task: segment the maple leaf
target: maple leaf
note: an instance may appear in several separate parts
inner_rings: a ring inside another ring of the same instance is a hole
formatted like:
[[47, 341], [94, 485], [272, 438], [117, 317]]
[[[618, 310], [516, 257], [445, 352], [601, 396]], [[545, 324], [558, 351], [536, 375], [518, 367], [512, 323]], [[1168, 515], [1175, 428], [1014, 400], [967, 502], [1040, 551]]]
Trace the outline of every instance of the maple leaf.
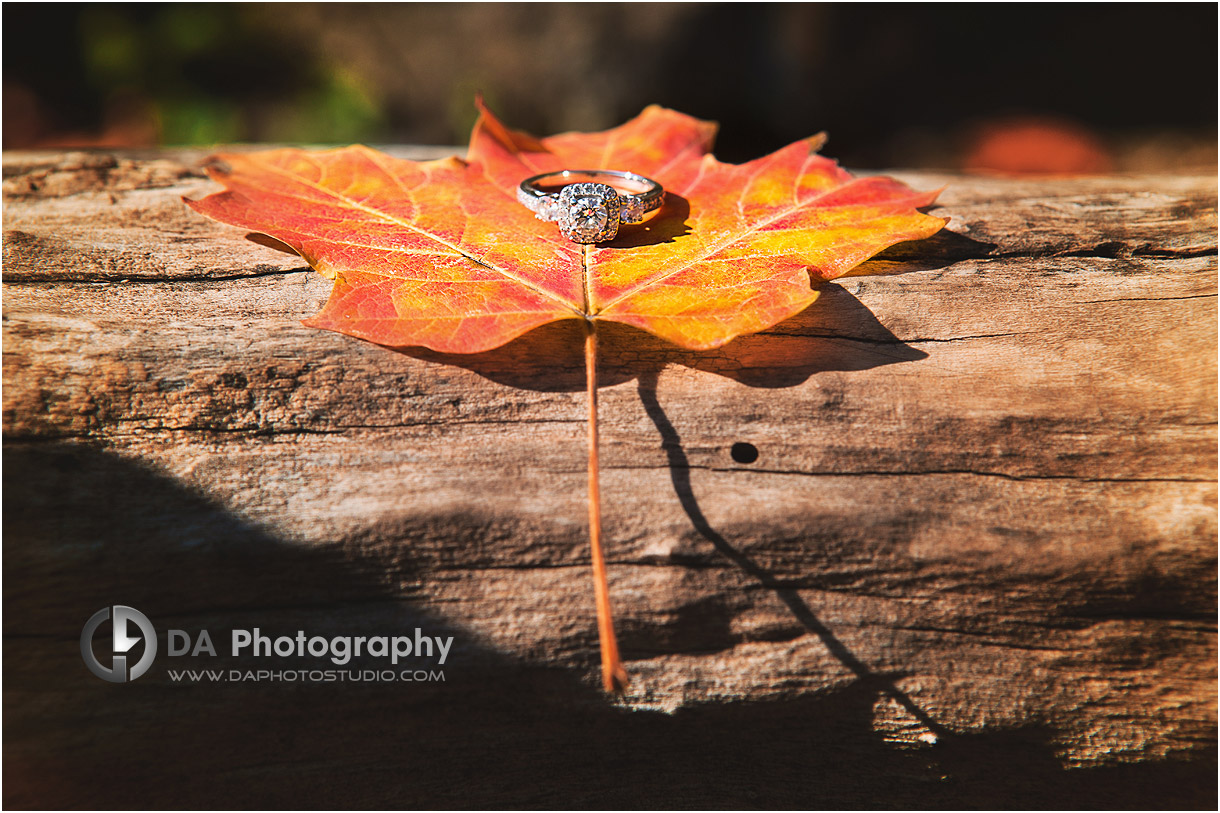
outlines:
[[[506, 127], [482, 107], [466, 158], [421, 162], [396, 159], [360, 145], [321, 153], [288, 150], [222, 155], [208, 171], [226, 190], [187, 204], [212, 218], [269, 235], [291, 247], [335, 284], [328, 302], [307, 324], [390, 346], [422, 346], [451, 354], [491, 350], [540, 325], [562, 319], [581, 319], [585, 325], [590, 415], [590, 523], [604, 679], [607, 688], [625, 683], [613, 633], [600, 539], [596, 390], [597, 322], [616, 321], [643, 329], [684, 348], [702, 351], [769, 327], [803, 310], [818, 297], [812, 281], [835, 279], [891, 244], [933, 235], [946, 221], [916, 211], [934, 202], [937, 192], [917, 192], [890, 178], [855, 178], [816, 152], [825, 137], [814, 136], [742, 165], [724, 164], [709, 154], [716, 125], [652, 105], [623, 126], [599, 133], [571, 133], [539, 139]], [[623, 169], [658, 180], [666, 190], [666, 204], [643, 224], [624, 226], [614, 240], [598, 246], [573, 244], [517, 201], [517, 185], [528, 176], [563, 169]]]
[[[326, 307], [306, 323], [390, 346], [424, 346], [440, 352], [471, 353], [495, 348], [541, 324], [568, 317], [632, 324], [688, 349], [712, 349], [740, 335], [765, 329], [801, 311], [817, 298], [810, 279], [833, 280], [893, 243], [930, 236], [945, 222], [915, 210], [931, 204], [937, 193], [920, 193], [886, 177], [857, 179], [815, 152], [824, 139], [815, 136], [743, 165], [724, 164], [708, 154], [715, 126], [659, 107], [651, 107], [626, 125], [600, 133], [561, 135], [539, 140], [509, 130], [484, 109], [475, 129], [466, 163], [455, 158], [431, 162], [402, 161], [361, 146], [323, 152], [282, 151], [218, 156], [228, 167], [210, 171], [228, 190], [188, 204], [209, 217], [270, 235], [290, 246], [336, 284]], [[527, 176], [562, 168], [625, 169], [657, 179], [667, 190], [668, 204], [643, 225], [628, 227], [610, 244], [592, 247], [572, 243], [517, 202], [516, 187]]]

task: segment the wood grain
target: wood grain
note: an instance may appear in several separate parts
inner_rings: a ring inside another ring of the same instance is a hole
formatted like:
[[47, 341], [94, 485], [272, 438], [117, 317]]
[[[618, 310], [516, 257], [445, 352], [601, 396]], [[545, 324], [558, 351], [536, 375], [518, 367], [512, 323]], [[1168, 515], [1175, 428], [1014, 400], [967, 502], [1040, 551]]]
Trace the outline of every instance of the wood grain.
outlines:
[[[584, 382], [579, 325], [561, 322], [478, 357], [389, 350], [299, 325], [324, 302], [330, 285], [301, 261], [188, 211], [179, 198], [210, 192], [196, 152], [5, 154], [4, 167], [5, 805], [41, 807], [150, 806], [1101, 806], [1214, 806], [1216, 754], [1216, 184], [1213, 176], [1014, 180], [896, 172], [917, 189], [949, 184], [933, 214], [952, 218], [946, 233], [896, 247], [834, 284], [801, 316], [715, 351], [688, 354], [628, 328], [605, 331], [601, 375], [602, 502], [613, 600], [632, 690], [619, 704], [600, 694], [584, 503]], [[175, 684], [166, 668], [210, 666], [204, 658], [165, 658], [131, 686], [105, 685], [83, 670], [76, 638], [96, 609], [120, 602], [142, 609], [159, 628], [372, 634], [415, 627], [456, 637], [444, 684]], [[735, 462], [733, 444], [752, 444], [757, 460]]]

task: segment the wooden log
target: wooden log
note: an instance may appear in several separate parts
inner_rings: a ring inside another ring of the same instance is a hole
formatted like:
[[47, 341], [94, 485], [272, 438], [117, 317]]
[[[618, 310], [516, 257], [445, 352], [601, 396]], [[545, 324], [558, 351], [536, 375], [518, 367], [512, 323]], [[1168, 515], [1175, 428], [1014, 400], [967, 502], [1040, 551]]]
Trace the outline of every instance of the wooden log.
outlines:
[[[627, 328], [605, 331], [601, 397], [603, 512], [620, 641], [633, 684], [621, 701], [600, 694], [584, 506], [584, 377], [578, 324], [561, 322], [478, 357], [389, 350], [299, 325], [325, 301], [330, 285], [301, 261], [191, 212], [179, 200], [212, 190], [198, 169], [203, 152], [4, 155], [5, 804], [14, 807], [114, 806], [1214, 807], [1216, 795], [1216, 185], [1214, 176], [1012, 180], [896, 172], [919, 189], [949, 184], [933, 214], [952, 218], [941, 236], [893, 248], [823, 291], [807, 313], [713, 352], [688, 354]], [[170, 669], [336, 668], [320, 659], [230, 657], [228, 631], [256, 626], [275, 635], [453, 635], [443, 682], [241, 682], [173, 679]], [[130, 686], [103, 684], [84, 669], [77, 638], [94, 611], [118, 603], [142, 609], [159, 630], [211, 630], [220, 655], [166, 657]]]

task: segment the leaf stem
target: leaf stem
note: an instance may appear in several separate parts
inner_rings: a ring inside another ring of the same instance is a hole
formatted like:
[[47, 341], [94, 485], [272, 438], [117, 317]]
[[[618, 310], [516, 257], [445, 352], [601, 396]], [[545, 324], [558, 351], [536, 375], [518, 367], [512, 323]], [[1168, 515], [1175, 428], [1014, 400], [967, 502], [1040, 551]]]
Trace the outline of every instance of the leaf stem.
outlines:
[[589, 522], [595, 594], [600, 645], [603, 685], [607, 692], [621, 692], [629, 681], [620, 660], [613, 624], [604, 556], [601, 541], [601, 525], [599, 471], [599, 448], [597, 382], [597, 336], [594, 319], [585, 319], [585, 356], [588, 402], [588, 437], [589, 443], [588, 474]]

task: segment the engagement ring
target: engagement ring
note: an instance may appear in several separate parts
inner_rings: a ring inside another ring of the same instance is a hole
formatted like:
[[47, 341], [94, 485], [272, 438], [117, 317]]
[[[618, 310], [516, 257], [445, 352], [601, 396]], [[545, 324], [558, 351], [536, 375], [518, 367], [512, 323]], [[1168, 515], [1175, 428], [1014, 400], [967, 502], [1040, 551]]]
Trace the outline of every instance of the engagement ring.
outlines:
[[[661, 207], [664, 197], [663, 187], [654, 180], [630, 172], [610, 170], [563, 170], [536, 175], [521, 182], [517, 198], [541, 220], [557, 222], [563, 235], [575, 243], [588, 244], [613, 240], [621, 223], [636, 223], [642, 221], [645, 214]], [[546, 191], [544, 187], [560, 187], [558, 191]], [[602, 178], [610, 183], [595, 181]]]

